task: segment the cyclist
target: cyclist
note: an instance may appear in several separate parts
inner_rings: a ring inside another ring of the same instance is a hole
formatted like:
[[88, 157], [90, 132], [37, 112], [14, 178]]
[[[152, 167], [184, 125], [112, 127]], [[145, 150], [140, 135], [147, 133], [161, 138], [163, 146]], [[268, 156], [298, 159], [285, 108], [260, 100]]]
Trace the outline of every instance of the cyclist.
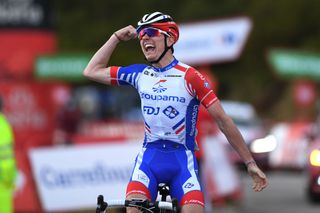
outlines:
[[[142, 150], [137, 157], [130, 181], [127, 187], [127, 199], [138, 198], [144, 198], [154, 201], [157, 195], [157, 185], [161, 182], [169, 183], [171, 195], [178, 199], [182, 212], [204, 212], [204, 200], [198, 177], [197, 164], [194, 153], [197, 148], [195, 140], [197, 115], [199, 104], [204, 105], [217, 123], [220, 129], [226, 136], [228, 140], [243, 159], [253, 180], [253, 187], [254, 191], [260, 191], [267, 186], [267, 179], [264, 173], [259, 169], [249, 151], [239, 131], [231, 119], [226, 114], [220, 104], [219, 100], [204, 77], [194, 68], [183, 63], [173, 56], [173, 45], [179, 40], [179, 30], [177, 25], [170, 16], [157, 12], [143, 15], [136, 28], [130, 25], [114, 32], [106, 42], [94, 55], [83, 72], [84, 76], [90, 79], [104, 84], [117, 85], [131, 85], [137, 90], [141, 99], [141, 107], [145, 123], [145, 136]], [[109, 66], [109, 60], [118, 43], [136, 38], [140, 39], [140, 45], [145, 58], [150, 64], [135, 64], [128, 66]], [[135, 212], [135, 209], [129, 208], [128, 212]]]

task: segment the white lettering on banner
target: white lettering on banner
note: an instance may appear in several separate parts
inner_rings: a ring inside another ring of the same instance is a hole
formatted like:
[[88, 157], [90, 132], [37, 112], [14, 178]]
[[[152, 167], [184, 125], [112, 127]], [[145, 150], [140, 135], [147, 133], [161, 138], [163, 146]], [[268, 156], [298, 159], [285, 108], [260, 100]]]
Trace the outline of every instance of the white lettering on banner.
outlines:
[[10, 1], [6, 0], [0, 3], [0, 25], [4, 24], [13, 24], [18, 25], [22, 23], [27, 23], [31, 25], [36, 25], [40, 24], [43, 20], [44, 16], [44, 12], [42, 8], [31, 0], [20, 0]]
[[7, 116], [10, 122], [14, 127], [19, 129], [21, 128], [30, 127], [34, 129], [45, 129], [48, 125], [48, 116], [45, 111], [38, 106], [37, 101], [35, 94], [31, 88], [27, 86], [15, 86], [8, 95], [8, 105], [13, 109], [7, 112]]
[[17, 111], [13, 112], [7, 113], [7, 116], [10, 122], [14, 127], [19, 128], [24, 128], [27, 126], [31, 127], [35, 129], [43, 129], [47, 127], [48, 121], [47, 115], [42, 111]]
[[39, 194], [39, 198], [43, 207], [45, 212], [65, 211], [70, 210], [92, 209], [95, 208], [95, 200], [99, 194], [104, 195], [105, 199], [123, 199], [125, 196], [126, 189], [134, 164], [135, 158], [143, 146], [140, 141], [127, 141], [123, 143], [112, 143], [62, 147], [42, 148], [31, 149], [29, 153], [33, 174]]

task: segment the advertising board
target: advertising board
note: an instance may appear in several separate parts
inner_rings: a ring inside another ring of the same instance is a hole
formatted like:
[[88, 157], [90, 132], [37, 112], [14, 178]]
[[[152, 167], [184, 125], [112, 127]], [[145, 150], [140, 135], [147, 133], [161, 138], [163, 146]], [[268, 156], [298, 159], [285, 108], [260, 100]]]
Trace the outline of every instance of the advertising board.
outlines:
[[28, 153], [31, 161], [32, 169], [38, 191], [39, 197], [43, 208], [45, 212], [58, 211], [71, 211], [83, 209], [95, 209], [97, 196], [100, 194], [104, 195], [105, 199], [123, 199], [125, 196], [126, 186], [129, 180], [134, 163], [135, 157], [141, 149], [141, 144], [132, 142], [132, 143], [88, 145], [82, 145], [66, 147], [44, 148], [39, 148], [33, 149]]
[[207, 21], [194, 23], [182, 24], [179, 25], [180, 33], [179, 41], [175, 45], [175, 56], [180, 60], [188, 64], [194, 64], [213, 63], [231, 61], [238, 59], [241, 53], [252, 27], [251, 20], [247, 17], [237, 17], [228, 19]]

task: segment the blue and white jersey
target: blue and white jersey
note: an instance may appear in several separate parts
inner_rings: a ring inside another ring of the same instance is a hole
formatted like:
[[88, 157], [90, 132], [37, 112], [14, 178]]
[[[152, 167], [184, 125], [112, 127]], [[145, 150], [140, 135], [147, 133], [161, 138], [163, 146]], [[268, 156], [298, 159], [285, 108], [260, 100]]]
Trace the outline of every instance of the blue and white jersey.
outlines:
[[157, 68], [143, 64], [136, 64], [125, 67], [111, 67], [111, 85], [131, 85], [137, 90], [141, 99], [141, 108], [145, 123], [145, 137], [144, 144], [154, 142], [160, 140], [166, 140], [182, 144], [190, 150], [195, 150], [197, 147], [195, 142], [197, 117], [199, 104], [202, 103], [206, 107], [211, 106], [217, 99], [209, 84], [201, 74], [193, 68], [187, 65], [182, 63], [175, 59], [171, 64], [163, 68]]

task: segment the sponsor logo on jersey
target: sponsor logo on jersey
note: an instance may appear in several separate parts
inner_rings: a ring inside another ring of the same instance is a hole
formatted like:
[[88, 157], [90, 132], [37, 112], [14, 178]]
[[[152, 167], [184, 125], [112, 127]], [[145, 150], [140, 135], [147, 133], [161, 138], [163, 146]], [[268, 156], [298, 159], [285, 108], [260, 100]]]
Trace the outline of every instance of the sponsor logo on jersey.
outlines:
[[150, 114], [157, 115], [159, 114], [160, 107], [143, 106], [143, 110], [145, 114], [152, 115]]
[[152, 88], [153, 92], [160, 93], [161, 93], [167, 90], [167, 88], [166, 88], [161, 84], [163, 83], [167, 81], [168, 80], [161, 79], [163, 80], [159, 80], [156, 84], [154, 84]]
[[153, 100], [170, 101], [184, 103], [186, 102], [186, 99], [183, 97], [174, 96], [164, 95], [157, 95], [149, 94], [141, 92], [140, 94], [141, 98], [142, 99]]
[[194, 105], [192, 113], [191, 122], [192, 126], [191, 124], [191, 130], [189, 134], [191, 136], [193, 136], [195, 133], [196, 129], [196, 125], [198, 113], [198, 105]]
[[165, 77], [182, 77], [182, 75], [165, 75]]
[[205, 89], [206, 88], [210, 88], [210, 84], [209, 83], [205, 81], [204, 84]]
[[176, 117], [176, 115], [177, 117], [179, 113], [178, 110], [177, 110], [173, 107], [171, 106], [169, 106], [163, 110], [163, 112], [168, 118], [172, 119]]
[[149, 181], [148, 177], [144, 174], [138, 174], [138, 179], [146, 182], [150, 182]]
[[142, 73], [145, 75], [147, 75], [153, 77], [158, 77], [158, 74], [156, 73], [151, 72], [147, 70], [146, 70]]

